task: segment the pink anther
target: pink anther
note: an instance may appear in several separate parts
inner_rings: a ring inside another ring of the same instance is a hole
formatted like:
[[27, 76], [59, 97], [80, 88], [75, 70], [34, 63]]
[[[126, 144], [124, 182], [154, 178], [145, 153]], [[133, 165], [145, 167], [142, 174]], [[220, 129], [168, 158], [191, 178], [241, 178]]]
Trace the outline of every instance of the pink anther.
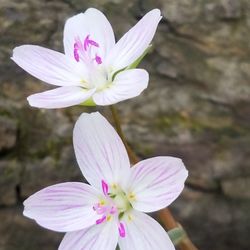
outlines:
[[77, 42], [74, 44], [74, 57], [77, 62], [79, 62], [80, 58], [78, 51], [79, 50], [79, 46]]
[[103, 179], [102, 181], [102, 189], [105, 196], [108, 194], [108, 185]]
[[74, 49], [74, 57], [77, 62], [79, 62], [80, 58], [78, 52], [78, 50], [76, 49]]
[[102, 60], [100, 56], [96, 55], [95, 58], [95, 62], [96, 60], [97, 64], [101, 64], [102, 62]]
[[99, 49], [99, 44], [95, 41], [90, 39], [90, 35], [87, 35], [83, 42], [82, 42], [78, 36], [77, 38], [76, 36], [73, 50], [73, 54], [76, 61], [78, 62], [81, 60], [85, 61], [83, 62], [91, 63], [95, 62], [98, 64], [102, 64], [102, 58], [96, 54], [94, 58], [93, 57], [93, 53], [91, 53], [91, 46], [98, 47]]
[[123, 223], [121, 222], [120, 221], [118, 229], [119, 231], [119, 235], [123, 238], [124, 238], [126, 234], [125, 229], [125, 227]]
[[99, 47], [99, 44], [93, 40], [89, 39], [90, 35], [87, 35], [84, 41], [84, 50], [86, 51], [90, 44], [91, 45], [97, 47]]
[[101, 218], [97, 220], [96, 219], [96, 224], [100, 224], [105, 221], [107, 217], [104, 215], [103, 214], [102, 218]]

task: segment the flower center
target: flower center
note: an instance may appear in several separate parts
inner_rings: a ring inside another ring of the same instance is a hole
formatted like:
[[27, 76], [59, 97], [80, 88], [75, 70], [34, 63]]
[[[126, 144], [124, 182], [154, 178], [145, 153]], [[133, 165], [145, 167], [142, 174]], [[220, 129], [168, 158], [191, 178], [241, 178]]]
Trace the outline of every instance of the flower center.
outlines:
[[81, 60], [85, 62], [86, 63], [92, 63], [94, 62], [98, 64], [102, 64], [102, 59], [97, 53], [97, 49], [99, 48], [99, 44], [95, 41], [91, 39], [89, 34], [85, 37], [84, 41], [81, 41], [79, 37], [75, 38], [75, 44], [74, 42], [73, 52], [75, 60], [78, 62]]
[[96, 222], [96, 224], [100, 224], [101, 223], [111, 221], [109, 220], [114, 219], [117, 221], [119, 234], [122, 238], [126, 236], [126, 232], [124, 223], [122, 221], [124, 214], [132, 208], [130, 203], [125, 193], [121, 190], [119, 186], [115, 185], [112, 186], [111, 191], [107, 183], [103, 180], [102, 181], [102, 188], [105, 198], [100, 200], [97, 204], [94, 204], [93, 209], [100, 217]]
[[83, 79], [82, 80], [82, 86], [87, 89], [96, 88], [96, 91], [101, 91], [107, 87], [110, 83], [109, 75], [103, 62], [103, 58], [100, 55], [100, 46], [98, 42], [91, 38], [90, 34], [89, 34], [84, 38], [86, 39], [82, 40], [78, 37], [75, 38], [75, 42], [73, 47], [73, 51], [74, 59], [78, 62], [82, 61], [87, 68], [88, 72], [88, 76], [87, 80]]

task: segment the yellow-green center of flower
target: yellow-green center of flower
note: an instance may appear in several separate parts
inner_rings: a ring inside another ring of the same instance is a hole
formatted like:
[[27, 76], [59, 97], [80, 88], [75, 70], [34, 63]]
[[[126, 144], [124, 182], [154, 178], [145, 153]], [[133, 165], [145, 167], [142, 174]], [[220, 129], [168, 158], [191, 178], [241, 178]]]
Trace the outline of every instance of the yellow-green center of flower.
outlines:
[[98, 224], [111, 221], [113, 219], [117, 221], [117, 222], [119, 233], [121, 237], [125, 237], [125, 227], [123, 222], [122, 221], [125, 216], [128, 220], [128, 221], [132, 220], [132, 218], [129, 214], [129, 212], [132, 208], [130, 201], [131, 200], [135, 198], [135, 197], [132, 193], [127, 195], [117, 184], [114, 184], [109, 187], [107, 183], [104, 181], [102, 181], [102, 188], [104, 196], [104, 197], [100, 198], [99, 202], [96, 204], [94, 204], [93, 209], [100, 217], [96, 222], [96, 224]]

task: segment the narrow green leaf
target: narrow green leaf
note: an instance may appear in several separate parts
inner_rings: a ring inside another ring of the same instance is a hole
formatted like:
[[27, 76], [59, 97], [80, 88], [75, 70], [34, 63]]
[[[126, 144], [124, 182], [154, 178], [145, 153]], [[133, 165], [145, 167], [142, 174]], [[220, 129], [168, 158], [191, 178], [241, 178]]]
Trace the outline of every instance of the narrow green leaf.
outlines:
[[131, 64], [127, 67], [119, 70], [114, 73], [112, 77], [112, 81], [113, 81], [116, 75], [121, 72], [125, 70], [132, 69], [136, 68], [145, 56], [152, 50], [153, 46], [151, 45], [149, 45], [147, 49], [144, 51], [142, 55]]
[[133, 69], [137, 67], [145, 56], [151, 51], [153, 46], [151, 45], [150, 44], [146, 50], [145, 50], [141, 56], [130, 65], [125, 69]]

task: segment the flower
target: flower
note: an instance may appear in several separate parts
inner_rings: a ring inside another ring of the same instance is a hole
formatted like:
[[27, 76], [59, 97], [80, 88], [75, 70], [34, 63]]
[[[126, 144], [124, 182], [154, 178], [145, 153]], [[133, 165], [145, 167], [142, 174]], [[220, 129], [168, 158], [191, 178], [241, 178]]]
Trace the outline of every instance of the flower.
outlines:
[[167, 250], [172, 250], [174, 247], [166, 232], [155, 220], [145, 213], [155, 211], [166, 207], [176, 199], [184, 187], [184, 182], [187, 177], [187, 171], [183, 163], [180, 159], [172, 157], [156, 157], [141, 161], [131, 168], [125, 148], [120, 138], [116, 132], [103, 116], [97, 113], [82, 114], [76, 123], [73, 134], [73, 142], [77, 161], [83, 174], [90, 185], [78, 182], [67, 182], [47, 187], [29, 197], [24, 203], [24, 215], [34, 220], [43, 227], [60, 232], [67, 232], [59, 247], [60, 250], [78, 250], [82, 249], [101, 250], [115, 250], [117, 243], [121, 250]]
[[66, 22], [64, 30], [64, 46], [65, 54], [35, 45], [25, 45], [17, 47], [13, 50], [13, 54], [12, 59], [22, 68], [32, 75], [45, 82], [59, 87], [54, 89], [32, 95], [27, 98], [30, 105], [39, 108], [62, 108], [80, 104], [91, 105], [109, 105], [137, 96], [147, 87], [149, 78], [147, 71], [140, 69], [135, 69], [130, 66], [141, 57], [149, 46], [161, 18], [160, 10], [156, 9], [149, 12], [132, 28], [116, 43], [111, 25], [103, 13], [93, 8], [88, 8], [85, 13], [81, 13], [70, 18]]

